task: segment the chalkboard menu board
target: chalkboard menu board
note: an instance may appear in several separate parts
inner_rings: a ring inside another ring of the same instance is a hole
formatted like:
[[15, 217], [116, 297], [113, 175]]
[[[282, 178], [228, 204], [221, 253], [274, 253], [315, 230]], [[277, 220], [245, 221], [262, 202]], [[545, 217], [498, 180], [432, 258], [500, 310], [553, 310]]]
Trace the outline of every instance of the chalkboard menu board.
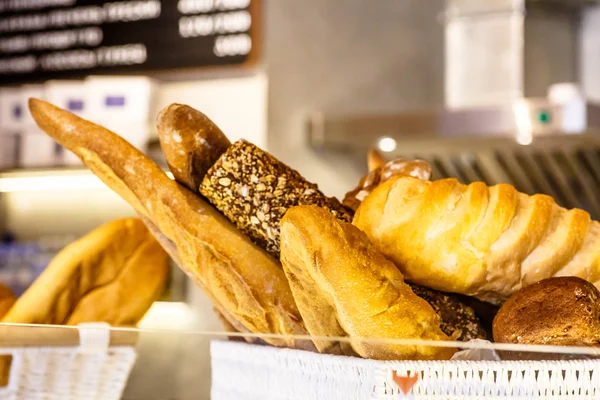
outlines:
[[77, 77], [93, 74], [109, 74], [147, 72], [171, 69], [246, 64], [252, 57], [257, 44], [253, 42], [258, 24], [258, 0], [135, 0], [113, 1], [83, 0], [0, 0], [0, 85], [4, 84]]

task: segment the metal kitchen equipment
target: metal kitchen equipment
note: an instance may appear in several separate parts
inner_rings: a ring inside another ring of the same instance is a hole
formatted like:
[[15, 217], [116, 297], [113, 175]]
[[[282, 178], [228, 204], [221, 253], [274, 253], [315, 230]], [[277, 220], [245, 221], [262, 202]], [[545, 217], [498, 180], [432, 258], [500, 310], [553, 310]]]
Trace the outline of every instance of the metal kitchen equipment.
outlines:
[[588, 86], [600, 79], [591, 77], [594, 66], [598, 66], [596, 45], [600, 45], [595, 27], [600, 25], [599, 7], [589, 7], [599, 3], [595, 0], [446, 0], [446, 10], [442, 19], [445, 29], [445, 102], [447, 107], [474, 107], [509, 103], [517, 99], [544, 96], [549, 85], [561, 82], [591, 81]]
[[490, 185], [501, 183], [511, 183], [519, 190], [527, 194], [542, 193], [551, 195], [564, 207], [585, 209], [596, 219], [600, 219], [600, 105], [584, 104], [585, 113], [580, 116], [581, 131], [566, 134], [562, 128], [569, 105], [555, 105], [541, 99], [517, 101], [512, 107], [487, 108], [456, 111], [443, 110], [409, 114], [361, 116], [314, 115], [309, 122], [309, 141], [313, 149], [342, 151], [363, 165], [368, 148], [380, 148], [390, 159], [399, 157], [424, 159], [431, 163], [437, 178], [454, 177], [465, 183], [483, 181]]
[[[445, 88], [445, 107], [437, 110], [383, 115], [355, 115], [347, 116], [317, 113], [310, 117], [308, 128], [309, 145], [326, 156], [330, 151], [341, 152], [365, 169], [365, 155], [369, 148], [380, 148], [390, 159], [398, 157], [425, 159], [431, 163], [437, 178], [454, 177], [465, 183], [482, 180], [488, 184], [511, 183], [519, 190], [528, 194], [543, 193], [552, 195], [561, 206], [585, 208], [595, 219], [600, 219], [600, 74], [600, 56], [600, 6], [598, 1], [536, 0], [446, 0], [447, 7], [442, 19], [445, 26], [446, 53]], [[561, 82], [575, 82], [569, 85], [555, 85]]]

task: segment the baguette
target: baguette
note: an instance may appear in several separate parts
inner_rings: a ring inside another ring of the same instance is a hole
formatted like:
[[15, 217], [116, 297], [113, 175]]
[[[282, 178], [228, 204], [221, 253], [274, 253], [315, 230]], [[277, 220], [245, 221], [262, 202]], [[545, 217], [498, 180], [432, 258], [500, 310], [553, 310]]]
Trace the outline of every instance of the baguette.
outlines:
[[366, 235], [350, 224], [340, 221], [324, 209], [313, 206], [292, 207], [286, 214], [281, 223], [281, 261], [311, 336], [349, 336], [351, 349], [347, 348], [335, 341], [314, 341], [320, 352], [338, 351], [351, 356], [351, 350], [366, 358], [379, 359], [449, 359], [456, 349], [360, 340], [359, 338], [445, 340], [449, 339], [440, 329], [440, 318], [426, 301], [416, 296], [404, 282], [401, 272], [368, 242]]
[[32, 115], [40, 128], [62, 145], [72, 151], [106, 184], [124, 199], [144, 218], [153, 224], [163, 237], [162, 243], [173, 243], [179, 260], [179, 266], [202, 289], [222, 315], [237, 329], [257, 333], [269, 333], [283, 336], [267, 339], [270, 344], [278, 346], [296, 347], [297, 343], [290, 335], [307, 333], [286, 279], [279, 263], [252, 243], [218, 212], [192, 192], [168, 178], [164, 172], [153, 162], [119, 136], [102, 127], [85, 120], [41, 100], [31, 99], [29, 104]]
[[588, 213], [580, 209], [567, 210], [558, 206], [551, 197], [544, 195], [529, 196], [518, 192], [513, 186], [505, 184], [489, 187], [480, 182], [464, 185], [452, 178], [429, 182], [409, 177], [395, 177], [380, 185], [363, 201], [354, 218], [354, 224], [365, 233], [380, 251], [400, 267], [407, 280], [439, 290], [469, 295], [499, 305], [518, 290], [543, 279], [555, 276], [576, 276], [600, 286], [600, 223], [591, 220]]
[[157, 119], [157, 128], [161, 146], [169, 167], [176, 181], [185, 186], [193, 192], [197, 192], [204, 176], [209, 169], [231, 144], [227, 138], [215, 124], [202, 113], [186, 105], [172, 104], [161, 111]]
[[148, 231], [141, 220], [133, 218], [125, 218], [105, 224], [69, 245], [59, 252], [44, 271], [18, 300], [1, 321], [7, 323], [74, 325], [86, 322], [106, 322], [113, 326], [135, 326], [164, 290], [169, 271], [168, 256]]

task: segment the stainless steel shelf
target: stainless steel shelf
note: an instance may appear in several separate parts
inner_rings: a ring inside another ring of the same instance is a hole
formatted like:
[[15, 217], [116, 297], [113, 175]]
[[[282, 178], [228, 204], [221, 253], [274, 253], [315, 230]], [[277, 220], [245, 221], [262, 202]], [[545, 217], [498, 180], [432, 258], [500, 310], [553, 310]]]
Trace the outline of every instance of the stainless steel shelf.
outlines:
[[565, 132], [566, 123], [573, 120], [571, 110], [564, 106], [550, 104], [544, 99], [528, 99], [514, 105], [506, 107], [468, 109], [462, 110], [449, 110], [443, 109], [418, 112], [377, 115], [342, 115], [315, 113], [309, 118], [307, 135], [310, 146], [316, 149], [349, 150], [365, 151], [372, 147], [377, 147], [381, 138], [391, 138], [399, 144], [415, 141], [435, 141], [443, 139], [463, 140], [478, 139], [508, 139], [524, 145], [524, 134], [531, 141], [538, 138], [563, 136], [567, 133], [571, 135], [600, 133], [600, 106], [593, 104], [585, 104], [585, 111], [575, 119], [582, 129], [576, 132]]
[[[109, 190], [100, 179], [87, 169], [83, 167], [74, 167], [70, 168], [55, 168], [33, 169], [16, 169], [0, 172], [0, 193], [23, 191], [74, 190], [97, 189], [105, 188]], [[170, 178], [174, 178], [172, 174], [165, 166], [163, 169]]]

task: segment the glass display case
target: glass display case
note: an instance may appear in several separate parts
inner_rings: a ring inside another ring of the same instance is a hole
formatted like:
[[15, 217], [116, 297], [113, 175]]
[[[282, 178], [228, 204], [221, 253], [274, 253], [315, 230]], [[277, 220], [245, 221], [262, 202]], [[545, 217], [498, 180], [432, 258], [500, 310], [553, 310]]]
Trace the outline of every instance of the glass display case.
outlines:
[[[382, 399], [417, 398], [440, 399], [454, 398], [471, 399], [489, 398], [508, 399], [535, 398], [554, 399], [565, 398], [594, 399], [600, 397], [600, 349], [587, 347], [562, 347], [531, 345], [493, 344], [487, 341], [459, 342], [440, 342], [413, 340], [383, 340], [375, 338], [323, 337], [284, 337], [219, 331], [110, 328], [95, 324], [75, 327], [24, 326], [0, 324], [0, 352], [4, 355], [0, 360], [7, 385], [0, 390], [0, 397], [10, 399], [51, 398], [62, 399], [123, 399], [127, 400], [206, 399], [222, 400], [237, 399]], [[415, 353], [427, 348], [453, 352], [450, 360], [372, 360], [352, 356], [328, 355], [299, 349], [318, 339], [339, 345], [366, 346], [394, 346]], [[266, 343], [277, 340], [295, 340], [296, 348], [277, 348]], [[156, 345], [169, 343], [158, 351]]]

